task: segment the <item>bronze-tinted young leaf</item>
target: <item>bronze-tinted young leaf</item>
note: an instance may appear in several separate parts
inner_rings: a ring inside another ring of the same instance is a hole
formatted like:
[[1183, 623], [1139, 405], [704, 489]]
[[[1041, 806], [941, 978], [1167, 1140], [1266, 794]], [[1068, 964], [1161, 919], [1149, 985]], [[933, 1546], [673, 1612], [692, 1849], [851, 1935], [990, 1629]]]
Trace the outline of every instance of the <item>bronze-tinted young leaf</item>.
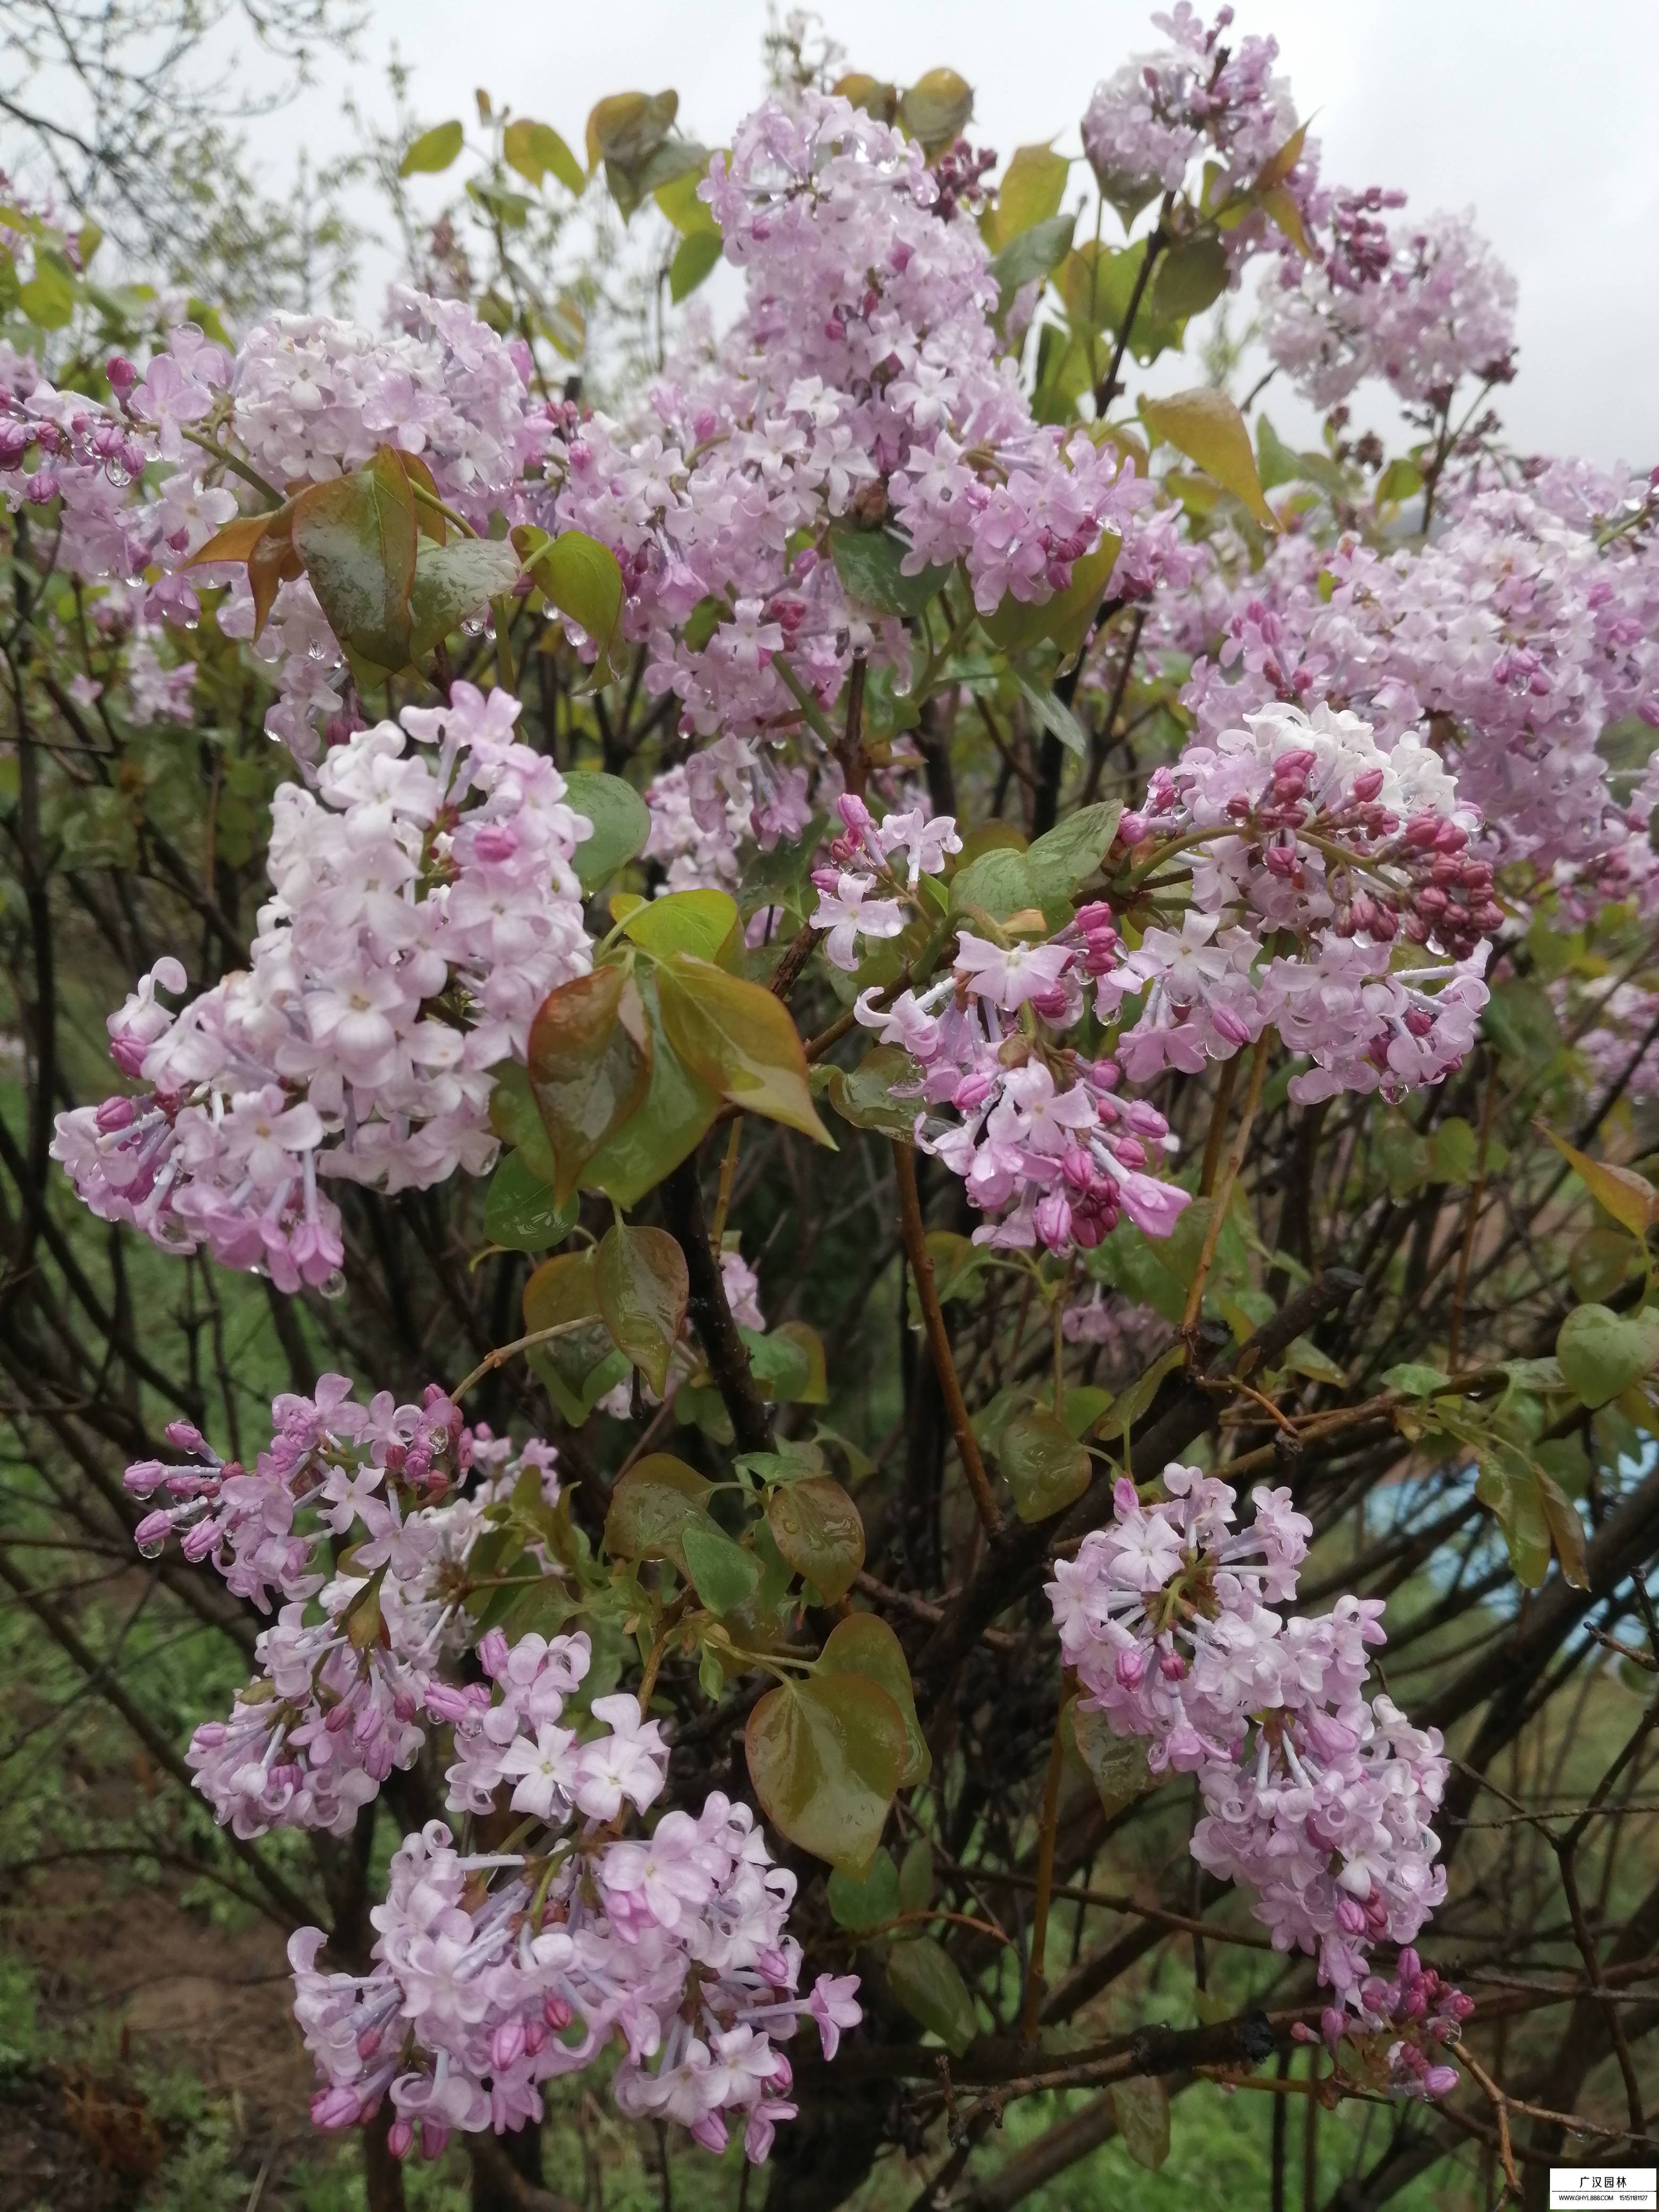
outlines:
[[1156, 2076], [1139, 2076], [1114, 2084], [1109, 2094], [1126, 2151], [1135, 2163], [1151, 2171], [1159, 2170], [1168, 2155], [1170, 2139], [1170, 2103], [1163, 2081]]
[[1541, 1510], [1565, 1579], [1575, 1589], [1589, 1589], [1583, 1524], [1574, 1504], [1553, 1476], [1534, 1461], [1534, 1472]]
[[905, 1725], [896, 1703], [877, 1683], [859, 1674], [820, 1674], [802, 1681], [787, 1681], [759, 1700], [750, 1717], [744, 1738], [749, 1772], [763, 1814], [771, 1823], [798, 1846], [849, 1873], [862, 1874], [879, 1844], [905, 1759]]
[[714, 1486], [684, 1462], [667, 1453], [646, 1455], [620, 1479], [612, 1492], [605, 1528], [605, 1542], [607, 1551], [622, 1559], [666, 1559], [683, 1573], [687, 1572], [682, 1539], [688, 1523], [706, 1519], [706, 1504]]
[[903, 1719], [907, 1747], [898, 1785], [907, 1789], [926, 1780], [931, 1771], [931, 1755], [916, 1713], [914, 1692], [903, 1650], [892, 1627], [874, 1613], [854, 1613], [836, 1624], [823, 1647], [820, 1663], [830, 1672], [861, 1674], [879, 1684], [895, 1703]]
[[257, 641], [263, 630], [283, 582], [297, 580], [305, 570], [293, 539], [294, 506], [290, 502], [269, 519], [268, 526], [250, 551], [247, 565], [253, 604], [252, 640]]
[[665, 1386], [669, 1360], [686, 1315], [690, 1287], [684, 1255], [674, 1237], [663, 1230], [616, 1222], [600, 1242], [595, 1264], [595, 1283], [601, 1313], [616, 1344], [640, 1370], [652, 1389], [660, 1397]]
[[552, 1143], [556, 1169], [555, 1193], [565, 1198], [581, 1183], [589, 1163], [611, 1134], [638, 1109], [647, 1096], [652, 1073], [652, 1038], [637, 988], [623, 969], [608, 965], [561, 987], [545, 999], [532, 1024], [528, 1048], [530, 1085]]
[[1052, 1411], [1040, 1407], [1017, 1414], [1004, 1430], [1000, 1453], [1000, 1463], [1014, 1495], [1016, 1509], [1021, 1520], [1032, 1522], [1049, 1518], [1079, 1498], [1091, 1484], [1091, 1462], [1087, 1452]]
[[811, 1477], [774, 1488], [767, 1501], [767, 1518], [778, 1551], [789, 1565], [815, 1586], [825, 1604], [835, 1605], [844, 1597], [864, 1562], [866, 1546], [864, 1526], [854, 1500], [835, 1479], [824, 1476]]
[[414, 581], [418, 538], [413, 495], [397, 453], [383, 446], [367, 465], [346, 477], [307, 489], [294, 502], [293, 544], [331, 628], [343, 644], [382, 669], [400, 670], [409, 660], [410, 595]]
[[585, 1175], [590, 1185], [606, 1193], [619, 1206], [632, 1207], [696, 1148], [719, 1113], [720, 1095], [687, 1069], [662, 1031], [654, 975], [641, 972], [637, 981], [651, 1038], [650, 1082], [643, 1103], [618, 1127], [591, 1158]]
[[247, 516], [239, 516], [217, 531], [183, 566], [191, 568], [217, 562], [245, 563], [274, 519], [271, 511]]
[[744, 1110], [779, 1121], [834, 1150], [834, 1142], [812, 1106], [803, 1047], [789, 1013], [770, 992], [691, 954], [673, 954], [658, 966], [658, 984], [664, 1030], [681, 1060], [702, 1081]]
[[1264, 527], [1275, 532], [1279, 525], [1264, 497], [1248, 431], [1235, 404], [1219, 388], [1206, 386], [1144, 404], [1143, 414], [1152, 436], [1177, 447], [1227, 490], [1232, 492]]
[[531, 1354], [532, 1363], [550, 1389], [566, 1419], [575, 1423], [585, 1418], [592, 1401], [611, 1384], [594, 1379], [611, 1362], [620, 1370], [615, 1380], [627, 1374], [626, 1364], [615, 1351], [599, 1310], [592, 1248], [558, 1255], [542, 1263], [527, 1279], [522, 1297], [526, 1333], [582, 1322], [588, 1323], [544, 1345]]
[[973, 1999], [954, 1961], [933, 1938], [921, 1935], [894, 1942], [887, 1958], [886, 1972], [892, 1995], [907, 2013], [925, 2028], [937, 2034], [956, 2057], [963, 2055], [979, 2034], [979, 2021]]
[[519, 557], [505, 541], [458, 538], [441, 544], [423, 534], [419, 544], [410, 598], [409, 659], [420, 661], [466, 619], [478, 613], [490, 599], [510, 591], [519, 574]]

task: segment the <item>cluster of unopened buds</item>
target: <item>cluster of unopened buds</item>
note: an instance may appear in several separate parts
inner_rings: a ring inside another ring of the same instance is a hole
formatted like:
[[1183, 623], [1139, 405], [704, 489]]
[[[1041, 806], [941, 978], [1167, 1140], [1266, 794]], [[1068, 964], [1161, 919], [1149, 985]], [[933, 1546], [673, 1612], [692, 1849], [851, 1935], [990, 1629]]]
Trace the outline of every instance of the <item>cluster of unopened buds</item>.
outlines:
[[1474, 2002], [1422, 1962], [1416, 1950], [1408, 1945], [1400, 1949], [1392, 1981], [1373, 1974], [1361, 1985], [1357, 2014], [1340, 2007], [1328, 2007], [1322, 2014], [1318, 2031], [1299, 2021], [1291, 2030], [1295, 2040], [1310, 2043], [1323, 2039], [1334, 2058], [1345, 2039], [1392, 2094], [1430, 2101], [1449, 2094], [1459, 2081], [1458, 2070], [1446, 2061], [1446, 2050], [1458, 2042], [1463, 2023], [1474, 2010]]
[[[1345, 1596], [1323, 1617], [1286, 1615], [1312, 1528], [1284, 1490], [1256, 1490], [1251, 1525], [1235, 1527], [1233, 1489], [1197, 1468], [1170, 1464], [1151, 1503], [1120, 1478], [1112, 1525], [1086, 1535], [1074, 1561], [1060, 1560], [1048, 1589], [1065, 1656], [1090, 1703], [1118, 1734], [1145, 1740], [1151, 1769], [1195, 1773], [1205, 1812], [1193, 1834], [1192, 1855], [1213, 1875], [1246, 1883], [1276, 1948], [1313, 1954], [1346, 2030], [1372, 2024], [1384, 1985], [1367, 1972], [1368, 1954], [1379, 1942], [1410, 1943], [1445, 1893], [1431, 1820], [1448, 1771], [1437, 1732], [1415, 1730], [1385, 1695], [1366, 1696], [1370, 1648], [1383, 1642], [1381, 1601]], [[1441, 2075], [1429, 2094], [1442, 2094], [1455, 2082]]]
[[917, 1078], [894, 1094], [920, 1097], [916, 1142], [963, 1179], [972, 1204], [998, 1218], [975, 1231], [975, 1240], [1003, 1247], [1093, 1248], [1126, 1216], [1150, 1236], [1167, 1236], [1190, 1194], [1147, 1171], [1154, 1158], [1176, 1149], [1165, 1117], [1145, 1100], [1119, 1097], [1122, 1070], [1113, 1058], [1091, 1059], [1022, 1024], [1022, 1009], [1054, 1030], [1073, 1025], [1083, 1011], [1083, 981], [1117, 953], [1109, 908], [1095, 901], [1049, 943], [995, 943], [961, 930], [951, 972], [921, 994], [908, 988], [884, 1007], [874, 988], [860, 994], [854, 1015], [884, 1042], [900, 1045], [917, 1065]]

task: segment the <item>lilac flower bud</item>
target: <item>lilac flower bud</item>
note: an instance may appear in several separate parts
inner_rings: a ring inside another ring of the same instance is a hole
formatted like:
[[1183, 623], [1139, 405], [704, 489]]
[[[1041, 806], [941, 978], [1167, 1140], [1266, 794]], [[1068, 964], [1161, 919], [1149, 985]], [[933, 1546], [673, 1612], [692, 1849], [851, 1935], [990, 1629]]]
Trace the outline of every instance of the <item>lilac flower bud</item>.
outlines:
[[361, 2114], [360, 2102], [356, 2092], [345, 2084], [337, 2084], [329, 2089], [319, 2092], [312, 2100], [310, 2109], [313, 2124], [325, 2130], [337, 2130], [356, 2124]]
[[387, 2132], [386, 2144], [389, 2154], [396, 2159], [401, 2160], [406, 2157], [413, 2144], [414, 2132], [412, 2124], [405, 2118], [400, 2115], [392, 2123]]
[[1036, 1212], [1037, 1233], [1044, 1243], [1054, 1250], [1062, 1250], [1070, 1241], [1073, 1221], [1073, 1209], [1068, 1200], [1057, 1192], [1050, 1192], [1039, 1201]]
[[1431, 2066], [1423, 2077], [1423, 2092], [1430, 2100], [1440, 2100], [1451, 2094], [1457, 2087], [1461, 2077], [1457, 2069], [1449, 2065]]
[[1384, 785], [1384, 773], [1381, 769], [1374, 768], [1364, 771], [1355, 777], [1351, 788], [1353, 799], [1361, 805], [1367, 805], [1379, 795]]
[[106, 363], [106, 374], [112, 388], [120, 398], [125, 398], [138, 380], [138, 373], [133, 363], [123, 356], [114, 355]]
[[165, 1438], [174, 1449], [189, 1455], [213, 1457], [199, 1430], [188, 1420], [179, 1419], [169, 1423], [163, 1432]]
[[133, 1539], [137, 1550], [144, 1557], [154, 1558], [161, 1553], [171, 1532], [172, 1525], [171, 1516], [165, 1510], [157, 1510], [143, 1517], [134, 1529]]
[[137, 1103], [127, 1096], [116, 1096], [106, 1100], [96, 1110], [96, 1124], [101, 1133], [111, 1133], [131, 1126], [139, 1111]]
[[510, 1656], [510, 1649], [504, 1632], [498, 1626], [488, 1632], [480, 1640], [477, 1649], [478, 1662], [484, 1672], [493, 1679], [499, 1680], [506, 1674]]

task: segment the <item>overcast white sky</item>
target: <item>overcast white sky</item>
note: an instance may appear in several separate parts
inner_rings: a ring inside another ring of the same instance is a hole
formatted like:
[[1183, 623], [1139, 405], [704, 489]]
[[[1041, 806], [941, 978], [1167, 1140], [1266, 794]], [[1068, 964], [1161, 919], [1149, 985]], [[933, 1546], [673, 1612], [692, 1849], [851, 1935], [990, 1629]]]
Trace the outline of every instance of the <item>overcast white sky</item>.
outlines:
[[[1275, 33], [1301, 114], [1314, 113], [1328, 179], [1402, 185], [1417, 212], [1471, 206], [1520, 282], [1521, 374], [1502, 404], [1518, 446], [1648, 465], [1659, 453], [1659, 0], [1239, 0], [1237, 29]], [[529, 0], [378, 0], [358, 63], [322, 54], [316, 83], [269, 133], [271, 148], [301, 138], [323, 156], [348, 143], [339, 106], [348, 88], [373, 106], [392, 40], [413, 71], [412, 97], [423, 120], [473, 115], [473, 87], [556, 126], [576, 149], [592, 101], [615, 90], [677, 88], [687, 134], [719, 144], [760, 90], [766, 0], [623, 0], [580, 9]], [[972, 137], [1002, 152], [1058, 134], [1063, 151], [1077, 149], [1077, 120], [1094, 82], [1131, 52], [1159, 42], [1145, 6], [1118, 0], [833, 0], [825, 19], [854, 66], [902, 83], [940, 64], [957, 67], [977, 89]]]

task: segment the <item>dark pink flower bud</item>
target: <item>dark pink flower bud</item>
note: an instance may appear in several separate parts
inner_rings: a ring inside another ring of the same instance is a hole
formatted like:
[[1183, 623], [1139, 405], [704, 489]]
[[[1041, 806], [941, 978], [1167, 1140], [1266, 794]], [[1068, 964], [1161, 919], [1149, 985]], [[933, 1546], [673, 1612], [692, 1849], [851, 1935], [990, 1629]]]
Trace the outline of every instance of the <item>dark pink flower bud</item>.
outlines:
[[106, 363], [106, 374], [112, 388], [118, 397], [125, 398], [138, 380], [138, 373], [134, 364], [124, 356], [114, 355]]
[[1385, 779], [1383, 770], [1374, 768], [1363, 772], [1355, 778], [1352, 788], [1353, 800], [1362, 805], [1367, 805], [1377, 797], [1382, 789]]

